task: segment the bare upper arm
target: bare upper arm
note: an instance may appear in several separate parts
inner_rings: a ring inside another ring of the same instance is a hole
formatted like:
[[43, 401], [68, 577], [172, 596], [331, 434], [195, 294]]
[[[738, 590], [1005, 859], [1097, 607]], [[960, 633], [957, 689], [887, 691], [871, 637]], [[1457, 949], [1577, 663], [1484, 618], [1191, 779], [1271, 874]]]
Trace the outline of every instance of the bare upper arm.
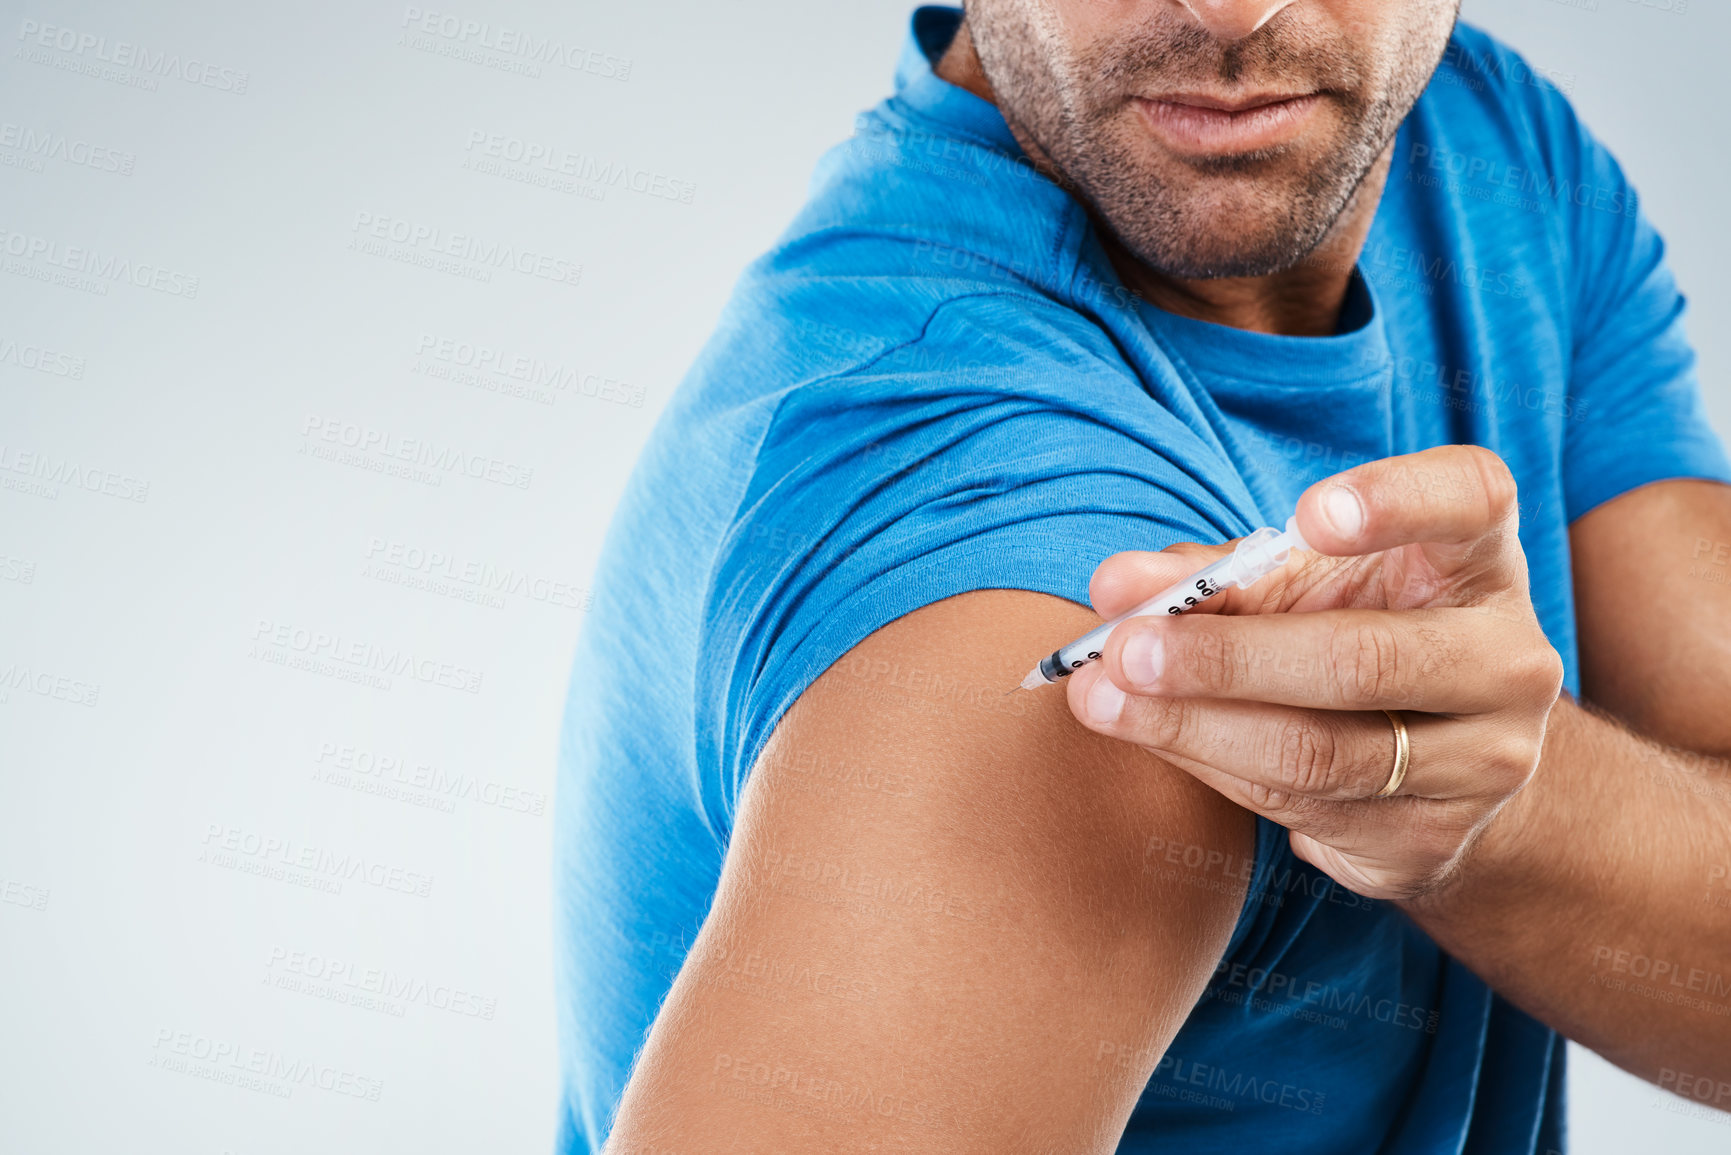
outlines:
[[1677, 480], [1643, 486], [1589, 511], [1570, 526], [1583, 695], [1642, 733], [1685, 748], [1712, 753], [1731, 753], [1731, 715], [1723, 707], [1731, 697], [1731, 487], [1716, 482]]
[[1092, 613], [1056, 598], [1019, 591], [979, 591], [929, 606], [878, 631], [816, 681], [781, 721], [747, 783], [713, 908], [656, 1020], [624, 1095], [609, 1152], [847, 1151], [1111, 1151], [1153, 1066], [1201, 992], [1224, 949], [1242, 903], [1242, 885], [1176, 886], [1143, 866], [1153, 836], [1243, 856], [1252, 853], [1252, 816], [1142, 750], [1093, 735], [1070, 718], [1061, 689], [1003, 697], [1041, 652], [1098, 622]]

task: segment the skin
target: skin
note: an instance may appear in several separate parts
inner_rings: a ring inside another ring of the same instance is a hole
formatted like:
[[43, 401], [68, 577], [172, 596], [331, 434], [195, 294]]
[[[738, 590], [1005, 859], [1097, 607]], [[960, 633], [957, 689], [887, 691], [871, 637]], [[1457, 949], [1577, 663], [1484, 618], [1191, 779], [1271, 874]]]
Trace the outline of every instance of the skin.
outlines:
[[[1731, 487], [1679, 480], [1644, 486], [1589, 512], [1570, 527], [1586, 708], [1566, 697], [1544, 711], [1559, 672], [1548, 646], [1535, 638], [1513, 523], [1512, 488], [1488, 451], [1451, 446], [1361, 466], [1307, 490], [1298, 511], [1305, 537], [1322, 551], [1248, 591], [1229, 591], [1180, 619], [1132, 622], [1114, 633], [1101, 660], [1069, 679], [1068, 702], [1091, 727], [1154, 751], [1235, 801], [1290, 828], [1293, 851], [1358, 892], [1394, 899], [1445, 948], [1527, 1012], [1640, 1076], [1688, 1094], [1706, 1079], [1722, 1108], [1731, 1104], [1717, 1085], [1731, 1081], [1731, 753], [1731, 594], [1709, 562], [1730, 555]], [[1121, 612], [1223, 550], [1186, 544], [1158, 554], [1120, 554], [1101, 565], [1090, 591], [1102, 616]], [[1389, 779], [1394, 745], [1388, 722], [1368, 708], [1402, 710], [1412, 736], [1412, 767], [1394, 798], [1372, 798]], [[1366, 512], [1358, 535], [1342, 536], [1320, 511], [1335, 486], [1350, 487]], [[1439, 581], [1412, 545], [1388, 546], [1419, 536], [1425, 556], [1463, 547], [1471, 564]], [[1421, 468], [1454, 507], [1426, 510], [1410, 484]], [[1166, 659], [1157, 679], [1137, 653], [1155, 636]]]
[[[937, 70], [941, 77], [995, 103], [1027, 156], [1076, 192], [1093, 217], [1116, 269], [1128, 287], [1167, 311], [1245, 329], [1301, 335], [1331, 334], [1390, 167], [1394, 133], [1439, 60], [1456, 12], [1457, 0], [1387, 3], [1383, 0], [1115, 3], [1068, 0], [976, 0]], [[1313, 92], [1316, 105], [1297, 137], [1230, 156], [1203, 154], [1148, 132], [1144, 96], [1247, 97]]]
[[[815, 682], [782, 719], [748, 783], [712, 909], [666, 999], [623, 1096], [609, 1154], [824, 1151], [1110, 1153], [1149, 1075], [1214, 970], [1244, 899], [1242, 882], [1218, 891], [1173, 884], [1148, 868], [1153, 837], [1253, 853], [1250, 814], [1148, 752], [1083, 729], [1057, 692], [1006, 698], [1037, 651], [1098, 621], [1087, 609], [1043, 594], [983, 590], [927, 606], [878, 631]], [[820, 771], [836, 781], [854, 767], [882, 788], [814, 789]], [[835, 975], [833, 982], [772, 981], [775, 973]]]
[[[1515, 483], [1500, 459], [1478, 446], [1450, 446], [1367, 464], [1312, 487], [1298, 503], [1299, 527], [1319, 555], [1288, 566], [1247, 590], [1230, 590], [1179, 619], [1134, 619], [1111, 635], [1101, 662], [1069, 679], [1071, 704], [1092, 727], [1151, 748], [1238, 802], [1292, 829], [1294, 852], [1366, 897], [1401, 899], [1433, 889], [1448, 875], [1471, 837], [1533, 774], [1563, 677], [1563, 664], [1543, 634], [1529, 600]], [[1226, 552], [1227, 547], [1185, 545], [1160, 554], [1118, 555], [1097, 570], [1090, 594], [1102, 614], [1120, 612]], [[1393, 799], [1371, 799], [1390, 780], [1392, 725], [1380, 709], [1403, 710], [1411, 743], [1426, 754]]]
[[[1242, 859], [1253, 851], [1253, 812], [1289, 826], [1295, 851], [1353, 889], [1399, 902], [1440, 944], [1526, 1010], [1633, 1071], [1678, 1089], [1731, 1078], [1731, 1015], [1636, 993], [1635, 957], [1669, 964], [1683, 991], [1731, 955], [1731, 895], [1731, 774], [1721, 756], [1731, 753], [1731, 586], [1689, 575], [1690, 552], [1731, 541], [1731, 490], [1706, 483], [1656, 483], [1605, 504], [1571, 526], [1584, 689], [1597, 713], [1558, 695], [1562, 667], [1532, 615], [1508, 471], [1486, 450], [1446, 447], [1364, 466], [1311, 488], [1299, 505], [1300, 528], [1317, 548], [1253, 590], [1227, 593], [1199, 613], [1117, 631], [1104, 657], [1055, 689], [1005, 696], [1035, 659], [1101, 618], [1046, 595], [987, 589], [925, 607], [880, 630], [819, 678], [782, 719], [746, 786], [711, 913], [667, 997], [623, 1094], [608, 1152], [1111, 1152], [1140, 1093], [1218, 962], [1245, 896], [1234, 876], [1173, 878], [1157, 849], [1179, 844]], [[1453, 4], [1361, 0], [989, 0], [974, 5], [939, 74], [999, 104], [1019, 141], [1090, 207], [1124, 280], [1164, 309], [1241, 328], [1298, 334], [1331, 333], [1387, 170], [1387, 121], [1440, 54]], [[1113, 43], [1149, 42], [1147, 93], [1232, 73], [1237, 92], [1313, 83], [1331, 67], [1351, 80], [1279, 148], [1204, 165], [1127, 131], [1111, 91], [1086, 87]], [[1101, 617], [1146, 598], [1222, 548], [1187, 545], [1109, 559], [1090, 590]], [[1399, 796], [1373, 800], [1391, 769], [1393, 737], [1381, 708], [1403, 711], [1413, 738], [1413, 763]], [[1074, 158], [1105, 145], [1136, 176], [1129, 194]], [[1135, 653], [1155, 633], [1167, 658], [1156, 681]], [[1272, 187], [1322, 189], [1282, 218]], [[1331, 518], [1329, 496], [1345, 493], [1360, 516]]]

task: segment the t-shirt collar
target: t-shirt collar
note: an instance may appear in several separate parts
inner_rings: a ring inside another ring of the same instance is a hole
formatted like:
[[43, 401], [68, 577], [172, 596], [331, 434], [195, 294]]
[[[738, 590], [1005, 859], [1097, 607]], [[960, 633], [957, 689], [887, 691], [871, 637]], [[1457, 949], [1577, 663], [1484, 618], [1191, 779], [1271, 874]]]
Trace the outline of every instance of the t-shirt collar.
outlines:
[[[1298, 379], [1330, 378], [1337, 382], [1371, 384], [1386, 368], [1389, 353], [1381, 315], [1373, 289], [1355, 272], [1353, 292], [1363, 292], [1357, 324], [1351, 331], [1328, 337], [1292, 337], [1253, 333], [1181, 317], [1145, 304], [1141, 309], [1146, 322], [1199, 370], [1252, 380], [1292, 384]], [[924, 6], [914, 11], [896, 69], [897, 102], [910, 114], [940, 123], [953, 135], [965, 135], [1014, 157], [1025, 155], [995, 105], [937, 76], [933, 67], [955, 35], [964, 13], [958, 7]]]
[[1353, 272], [1349, 313], [1359, 323], [1348, 331], [1321, 337], [1268, 334], [1228, 327], [1167, 312], [1143, 301], [1138, 304], [1144, 319], [1166, 345], [1196, 369], [1215, 379], [1221, 377], [1266, 385], [1309, 387], [1320, 384], [1376, 389], [1388, 374], [1391, 354], [1382, 312], [1374, 288], [1357, 271]]

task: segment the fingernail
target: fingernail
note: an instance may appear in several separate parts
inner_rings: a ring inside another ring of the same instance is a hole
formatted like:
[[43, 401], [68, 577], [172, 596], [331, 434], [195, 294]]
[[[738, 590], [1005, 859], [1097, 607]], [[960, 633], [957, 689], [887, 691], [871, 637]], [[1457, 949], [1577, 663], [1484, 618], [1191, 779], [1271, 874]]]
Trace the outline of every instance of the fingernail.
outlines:
[[1325, 493], [1322, 503], [1322, 513], [1336, 533], [1344, 539], [1349, 541], [1357, 538], [1364, 525], [1364, 510], [1358, 495], [1352, 490], [1344, 486], [1333, 486]]
[[1138, 688], [1151, 690], [1156, 687], [1162, 674], [1164, 661], [1162, 640], [1157, 629], [1141, 629], [1127, 638], [1121, 651], [1120, 664], [1126, 677]]
[[1088, 691], [1085, 700], [1087, 713], [1094, 724], [1104, 726], [1115, 724], [1122, 712], [1128, 696], [1102, 673], [1096, 678], [1095, 683]]

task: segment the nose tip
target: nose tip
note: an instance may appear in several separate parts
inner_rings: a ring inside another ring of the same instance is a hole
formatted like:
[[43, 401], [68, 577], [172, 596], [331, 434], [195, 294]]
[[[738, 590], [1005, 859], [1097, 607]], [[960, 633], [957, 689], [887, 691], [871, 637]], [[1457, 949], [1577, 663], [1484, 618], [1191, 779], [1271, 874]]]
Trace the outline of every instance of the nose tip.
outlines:
[[1217, 39], [1228, 42], [1240, 40], [1254, 32], [1297, 0], [1177, 0], [1197, 23]]

